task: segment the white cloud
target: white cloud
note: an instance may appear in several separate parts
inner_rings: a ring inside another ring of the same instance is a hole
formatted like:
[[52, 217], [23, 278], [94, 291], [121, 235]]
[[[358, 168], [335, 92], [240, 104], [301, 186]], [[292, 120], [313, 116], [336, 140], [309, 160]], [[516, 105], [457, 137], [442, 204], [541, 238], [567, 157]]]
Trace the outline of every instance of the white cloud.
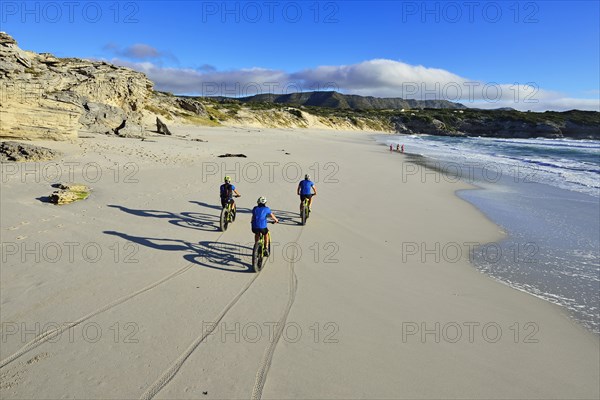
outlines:
[[156, 49], [148, 45], [144, 44], [135, 44], [130, 46], [123, 50], [122, 54], [130, 58], [137, 59], [141, 59], [156, 58], [160, 56], [160, 52]]
[[104, 46], [104, 50], [108, 51], [116, 56], [128, 60], [132, 60], [140, 62], [148, 60], [153, 60], [153, 62], [159, 62], [164, 59], [175, 61], [178, 59], [169, 51], [160, 51], [154, 47], [147, 44], [139, 43], [123, 48], [114, 43], [109, 43]]
[[474, 81], [442, 69], [411, 65], [397, 61], [385, 59], [374, 59], [351, 65], [331, 66], [320, 66], [291, 73], [285, 71], [260, 68], [255, 68], [224, 71], [203, 67], [196, 69], [164, 68], [150, 62], [132, 62], [120, 59], [112, 59], [113, 64], [125, 66], [146, 73], [150, 79], [154, 81], [158, 90], [181, 94], [211, 96], [220, 95], [235, 97], [253, 95], [259, 93], [286, 93], [316, 90], [336, 90], [344, 93], [380, 97], [396, 97], [421, 100], [448, 100], [462, 103], [470, 107], [490, 108], [509, 107], [524, 111], [529, 110], [535, 111], [579, 109], [600, 111], [600, 102], [597, 98], [585, 99], [571, 98], [560, 93], [550, 91], [537, 87], [536, 83], [508, 84], [489, 82]]
[[442, 69], [428, 68], [421, 66], [415, 66], [396, 61], [384, 59], [375, 59], [351, 65], [335, 66], [322, 66], [311, 69], [307, 69], [291, 75], [293, 78], [306, 81], [334, 82], [340, 87], [350, 90], [366, 90], [376, 92], [384, 91], [395, 92], [406, 90], [407, 84], [414, 83], [424, 84], [428, 87], [433, 87], [437, 83], [442, 85], [452, 82], [463, 83], [465, 79]]

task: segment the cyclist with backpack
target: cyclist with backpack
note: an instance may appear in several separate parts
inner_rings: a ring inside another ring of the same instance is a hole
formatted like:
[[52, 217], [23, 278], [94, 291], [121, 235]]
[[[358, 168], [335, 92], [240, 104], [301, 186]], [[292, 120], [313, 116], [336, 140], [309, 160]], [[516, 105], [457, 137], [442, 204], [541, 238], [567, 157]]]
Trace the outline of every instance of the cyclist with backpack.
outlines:
[[224, 176], [224, 183], [220, 187], [220, 196], [222, 208], [226, 207], [228, 203], [232, 204], [233, 215], [235, 215], [235, 203], [233, 199], [235, 193], [235, 197], [239, 197], [241, 196], [237, 191], [235, 186], [231, 182], [231, 178], [228, 176]]

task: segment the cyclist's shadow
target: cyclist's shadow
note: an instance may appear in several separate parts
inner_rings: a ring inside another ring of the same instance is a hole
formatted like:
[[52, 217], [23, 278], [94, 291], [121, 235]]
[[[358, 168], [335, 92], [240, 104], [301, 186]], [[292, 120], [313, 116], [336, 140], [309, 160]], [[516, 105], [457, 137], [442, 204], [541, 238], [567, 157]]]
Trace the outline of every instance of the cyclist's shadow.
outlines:
[[160, 218], [169, 219], [168, 223], [183, 227], [207, 231], [219, 231], [219, 216], [193, 212], [183, 212], [179, 214], [168, 211], [131, 209], [120, 205], [108, 205], [108, 207], [116, 208], [133, 215], [145, 217]]
[[[190, 203], [199, 205], [200, 206], [217, 210], [219, 211], [219, 216], [222, 209], [222, 208], [219, 203], [219, 205], [210, 204], [198, 201], [189, 201]], [[239, 213], [247, 214], [251, 213], [251, 209], [239, 207], [236, 202], [236, 212]]]
[[194, 201], [194, 200], [188, 202], [199, 205], [206, 208], [209, 208], [217, 210], [220, 212], [222, 208], [220, 205], [221, 204], [210, 204], [198, 201]]
[[278, 219], [280, 224], [285, 225], [296, 226], [301, 224], [299, 213], [296, 213], [288, 211], [280, 210], [276, 210], [272, 209], [272, 211]]
[[239, 244], [208, 241], [202, 241], [198, 243], [193, 243], [182, 240], [136, 236], [114, 231], [104, 231], [103, 233], [119, 237], [127, 241], [154, 249], [168, 251], [182, 251], [188, 253], [183, 255], [184, 259], [192, 263], [223, 271], [247, 273], [251, 271], [251, 266], [252, 248]]
[[[294, 226], [301, 225], [301, 222], [299, 212], [297, 213], [281, 210], [271, 209], [280, 222], [280, 224]], [[193, 201], [193, 200], [189, 202], [200, 206], [217, 210], [220, 212], [222, 208], [218, 205], [210, 204], [198, 201]], [[253, 209], [237, 207], [236, 205], [237, 214], [251, 214], [252, 210]]]

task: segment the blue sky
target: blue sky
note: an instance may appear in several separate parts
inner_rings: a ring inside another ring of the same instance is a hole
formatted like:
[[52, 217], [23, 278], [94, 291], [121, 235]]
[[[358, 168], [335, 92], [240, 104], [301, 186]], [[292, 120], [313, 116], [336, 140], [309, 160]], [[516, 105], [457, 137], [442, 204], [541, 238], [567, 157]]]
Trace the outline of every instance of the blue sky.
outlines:
[[201, 94], [251, 95], [261, 91], [289, 92], [298, 90], [335, 89], [347, 93], [388, 97], [455, 100], [470, 106], [491, 108], [508, 106], [524, 110], [600, 109], [600, 6], [598, 1], [381, 1], [170, 1], [60, 1], [38, 2], [4, 1], [0, 4], [0, 28], [15, 37], [21, 48], [38, 52], [51, 52], [58, 56], [102, 59], [145, 72], [155, 83], [157, 89], [183, 94]]

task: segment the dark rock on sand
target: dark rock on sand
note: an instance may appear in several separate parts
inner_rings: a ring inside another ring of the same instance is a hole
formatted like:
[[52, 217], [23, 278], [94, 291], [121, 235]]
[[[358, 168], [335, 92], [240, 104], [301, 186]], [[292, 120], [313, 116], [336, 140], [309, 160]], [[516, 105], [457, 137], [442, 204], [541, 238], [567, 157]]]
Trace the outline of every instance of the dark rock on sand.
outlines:
[[157, 128], [157, 132], [160, 134], [168, 135], [172, 135], [166, 124], [157, 117], [156, 120]]
[[60, 152], [48, 148], [11, 141], [5, 141], [0, 143], [0, 162], [29, 162], [50, 160], [60, 155]]
[[220, 158], [233, 157], [237, 157], [246, 158], [247, 156], [243, 154], [235, 154], [227, 153], [225, 154], [217, 156]]

